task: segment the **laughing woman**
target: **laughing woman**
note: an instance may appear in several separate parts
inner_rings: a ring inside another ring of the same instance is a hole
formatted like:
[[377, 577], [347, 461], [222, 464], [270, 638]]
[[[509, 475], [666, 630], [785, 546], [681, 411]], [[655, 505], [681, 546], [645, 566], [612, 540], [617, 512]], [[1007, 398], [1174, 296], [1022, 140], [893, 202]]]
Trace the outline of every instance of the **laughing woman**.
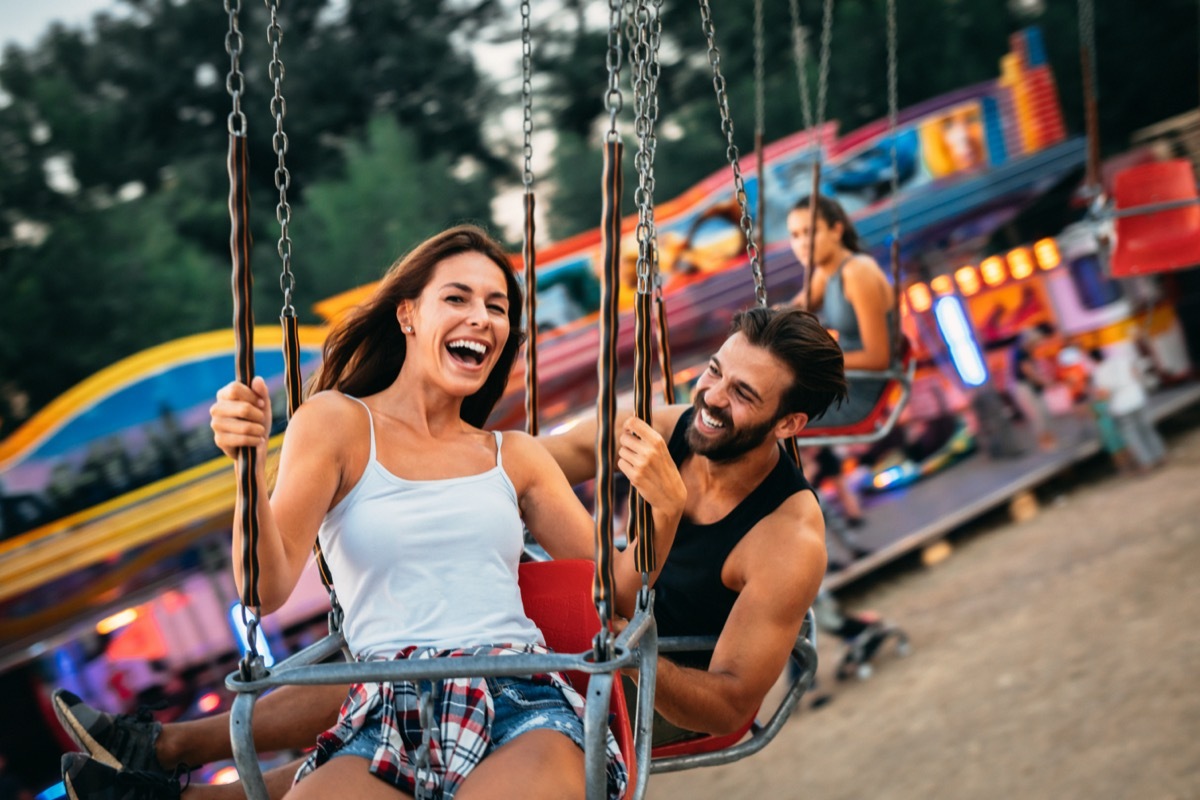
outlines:
[[[504, 250], [477, 227], [460, 226], [433, 237], [391, 267], [374, 296], [328, 334], [322, 367], [286, 432], [274, 493], [260, 504], [260, 595], [265, 613], [276, 609], [291, 595], [315, 541], [320, 542], [337, 583], [348, 646], [357, 660], [445, 656], [466, 653], [545, 652], [543, 635], [524, 613], [516, 577], [525, 526], [554, 558], [592, 558], [592, 521], [554, 461], [536, 440], [522, 433], [488, 433], [481, 428], [505, 387], [520, 345], [521, 292]], [[558, 674], [548, 679], [474, 679], [470, 691], [492, 697], [466, 712], [440, 699], [436, 704], [442, 752], [466, 754], [432, 766], [432, 796], [465, 800], [482, 797], [564, 798], [584, 796], [582, 700]], [[422, 732], [404, 724], [418, 693], [398, 683], [353, 686], [336, 726], [322, 735], [289, 796], [402, 797], [415, 792], [414, 757]], [[657, 544], [667, 552], [680, 517], [686, 492], [662, 440], [649, 426], [634, 419], [622, 430], [618, 465], [653, 506]], [[231, 458], [239, 447], [255, 445], [264, 464], [270, 405], [262, 380], [250, 387], [236, 382], [222, 389], [211, 413], [217, 443]], [[617, 555], [617, 609], [631, 614], [640, 580], [630, 548]], [[609, 734], [609, 793], [616, 798], [623, 792], [626, 772]], [[234, 553], [241, 548], [242, 530], [234, 526]], [[235, 577], [241, 585], [240, 561], [235, 559]], [[446, 685], [439, 697], [462, 688]]]

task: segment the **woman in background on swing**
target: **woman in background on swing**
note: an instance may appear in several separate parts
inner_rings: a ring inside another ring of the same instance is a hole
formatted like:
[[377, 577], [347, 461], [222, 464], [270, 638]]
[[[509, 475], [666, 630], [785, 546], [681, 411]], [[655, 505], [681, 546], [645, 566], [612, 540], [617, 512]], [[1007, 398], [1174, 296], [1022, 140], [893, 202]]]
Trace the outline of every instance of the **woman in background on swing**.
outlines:
[[[893, 287], [879, 264], [861, 249], [857, 232], [842, 206], [835, 199], [819, 194], [814, 198], [802, 198], [787, 216], [791, 248], [796, 257], [806, 268], [806, 281], [811, 281], [811, 292], [807, 285], [792, 301], [792, 305], [817, 313], [836, 337], [843, 352], [846, 370], [884, 371], [890, 366], [894, 307]], [[844, 426], [861, 421], [872, 412], [888, 383], [884, 378], [850, 378], [848, 400], [810, 423], [806, 435], [820, 435], [822, 429]], [[825, 447], [818, 455], [822, 473], [833, 474], [839, 498], [852, 528], [862, 521], [861, 504], [842, 473], [840, 459]], [[811, 247], [813, 264], [808, 264]], [[814, 228], [813, 202], [816, 210]]]
[[[503, 249], [478, 227], [460, 226], [433, 237], [392, 266], [374, 296], [330, 332], [309, 396], [288, 425], [274, 490], [258, 509], [261, 530], [259, 591], [265, 614], [277, 609], [290, 595], [318, 538], [329, 563], [345, 614], [344, 635], [356, 660], [545, 651], [542, 634], [524, 613], [516, 577], [525, 526], [554, 558], [592, 558], [592, 522], [555, 462], [538, 441], [522, 433], [489, 433], [480, 429], [503, 392], [520, 345], [521, 292]], [[299, 772], [290, 797], [392, 797], [413, 795], [416, 779], [432, 790], [429, 796], [470, 800], [480, 797], [562, 798], [584, 796], [582, 699], [558, 674], [527, 679], [493, 678], [444, 682], [435, 697], [435, 741], [428, 769], [413, 768], [421, 738], [417, 692], [411, 683], [355, 685], [343, 706], [337, 725], [318, 738], [318, 747]], [[618, 467], [652, 504], [660, 553], [670, 548], [686, 492], [660, 436], [635, 417], [621, 433]], [[257, 447], [262, 470], [271, 415], [265, 384], [257, 377], [252, 388], [236, 382], [221, 389], [211, 415], [217, 443], [231, 457], [243, 446]], [[641, 580], [630, 548], [617, 555], [617, 611], [631, 615]], [[609, 794], [622, 794], [626, 773], [611, 733], [608, 737]], [[243, 533], [235, 523], [234, 552], [239, 552]], [[235, 558], [235, 579], [242, 584], [240, 559]]]

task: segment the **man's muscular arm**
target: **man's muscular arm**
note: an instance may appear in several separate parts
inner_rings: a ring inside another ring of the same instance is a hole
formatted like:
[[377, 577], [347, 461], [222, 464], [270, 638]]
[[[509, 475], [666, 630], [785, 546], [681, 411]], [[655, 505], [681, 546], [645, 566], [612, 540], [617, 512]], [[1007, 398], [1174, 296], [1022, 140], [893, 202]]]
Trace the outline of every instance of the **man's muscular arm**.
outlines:
[[784, 668], [807, 611], [817, 595], [826, 565], [823, 517], [812, 493], [805, 491], [793, 496], [752, 530], [739, 548], [746, 546], [739, 570], [744, 585], [719, 638], [708, 671], [679, 666], [665, 658], [659, 658], [655, 700], [656, 710], [672, 723], [686, 729], [715, 734], [732, 733], [755, 713]]

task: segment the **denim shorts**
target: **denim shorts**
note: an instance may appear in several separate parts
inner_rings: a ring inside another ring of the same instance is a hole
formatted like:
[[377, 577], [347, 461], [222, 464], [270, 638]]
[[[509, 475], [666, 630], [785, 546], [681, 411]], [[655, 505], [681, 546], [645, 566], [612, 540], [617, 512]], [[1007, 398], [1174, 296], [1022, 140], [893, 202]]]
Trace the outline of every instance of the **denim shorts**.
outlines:
[[[557, 687], [551, 684], [534, 682], [526, 678], [502, 677], [485, 678], [493, 702], [494, 711], [489, 752], [531, 730], [548, 729], [562, 733], [584, 750], [584, 729], [583, 722]], [[382, 740], [382, 708], [375, 708], [368, 716], [362, 728], [332, 756], [357, 756], [372, 760]]]

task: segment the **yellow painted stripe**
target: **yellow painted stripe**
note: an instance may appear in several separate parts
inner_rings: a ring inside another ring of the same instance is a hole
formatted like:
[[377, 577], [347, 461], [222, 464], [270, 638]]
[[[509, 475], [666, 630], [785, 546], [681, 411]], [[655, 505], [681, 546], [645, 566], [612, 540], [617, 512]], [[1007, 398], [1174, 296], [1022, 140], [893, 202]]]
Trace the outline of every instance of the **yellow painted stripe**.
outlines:
[[[222, 457], [202, 466], [208, 473], [190, 482], [184, 482], [164, 490], [160, 483], [152, 485], [160, 490], [152, 497], [141, 502], [130, 499], [134, 492], [116, 499], [122, 505], [118, 511], [63, 530], [37, 529], [22, 537], [25, 546], [11, 547], [12, 542], [5, 542], [6, 550], [0, 556], [0, 602], [75, 571], [197, 525], [205, 525], [220, 518], [231, 519], [235, 497], [232, 462]], [[277, 445], [281, 436], [272, 443]]]
[[[232, 351], [234, 344], [233, 330], [225, 329], [188, 336], [149, 348], [119, 361], [89, 377], [58, 397], [0, 443], [0, 471], [6, 469], [10, 463], [28, 450], [34, 448], [77, 416], [100, 400], [152, 375], [159, 374], [172, 367], [214, 355]], [[256, 329], [255, 337], [259, 347], [282, 347], [282, 333], [277, 326], [263, 326]], [[326, 327], [300, 326], [300, 345], [310, 348], [321, 346], [327, 334]]]

